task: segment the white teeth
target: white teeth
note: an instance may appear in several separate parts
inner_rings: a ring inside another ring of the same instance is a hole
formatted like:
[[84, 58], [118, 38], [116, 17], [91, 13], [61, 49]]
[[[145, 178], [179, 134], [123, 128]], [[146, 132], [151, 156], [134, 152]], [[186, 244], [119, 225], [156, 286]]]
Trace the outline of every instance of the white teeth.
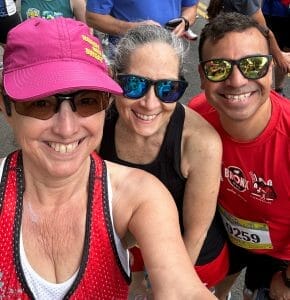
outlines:
[[78, 145], [78, 142], [71, 143], [69, 144], [65, 144], [53, 142], [48, 142], [48, 145], [52, 148], [57, 152], [64, 153], [69, 153], [74, 151]]
[[240, 102], [245, 101], [251, 94], [252, 93], [247, 93], [245, 94], [233, 95], [227, 94], [229, 95], [225, 95], [225, 96], [228, 100]]
[[135, 114], [138, 118], [143, 120], [146, 121], [150, 121], [156, 118], [157, 114], [151, 115], [146, 115], [135, 112]]

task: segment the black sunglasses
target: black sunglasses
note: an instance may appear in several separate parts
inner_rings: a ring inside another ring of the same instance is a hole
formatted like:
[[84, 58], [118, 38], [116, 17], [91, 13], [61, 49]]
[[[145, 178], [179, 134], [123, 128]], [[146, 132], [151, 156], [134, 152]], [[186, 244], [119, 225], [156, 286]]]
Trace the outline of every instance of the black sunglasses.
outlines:
[[151, 86], [154, 85], [154, 89], [156, 97], [163, 102], [168, 103], [173, 103], [177, 101], [181, 98], [185, 91], [189, 83], [185, 79], [177, 80], [166, 79], [158, 80], [154, 80], [144, 77], [131, 74], [120, 74], [116, 76], [119, 83], [123, 90], [123, 94], [126, 98], [133, 99], [138, 99], [144, 96], [148, 91]]
[[238, 65], [237, 66], [241, 73], [245, 78], [254, 80], [259, 79], [263, 77], [267, 74], [270, 64], [272, 60], [272, 55], [253, 55], [251, 56], [247, 56], [242, 58], [238, 60], [230, 60], [221, 58], [213, 59], [205, 61], [201, 61], [200, 64], [204, 72], [206, 78], [210, 81], [214, 82], [218, 82], [225, 81], [231, 75], [234, 65]]
[[73, 112], [77, 112], [81, 117], [87, 117], [102, 111], [109, 107], [109, 96], [103, 92], [97, 91], [79, 91], [74, 93], [68, 94], [57, 94], [33, 101], [28, 101], [22, 102], [16, 101], [10, 98], [6, 95], [4, 95], [4, 98], [7, 114], [11, 116], [11, 110], [9, 106], [10, 101], [14, 102], [15, 109], [17, 113], [22, 115], [32, 117], [37, 119], [46, 120], [50, 118], [59, 111], [62, 101], [69, 101], [71, 108]]

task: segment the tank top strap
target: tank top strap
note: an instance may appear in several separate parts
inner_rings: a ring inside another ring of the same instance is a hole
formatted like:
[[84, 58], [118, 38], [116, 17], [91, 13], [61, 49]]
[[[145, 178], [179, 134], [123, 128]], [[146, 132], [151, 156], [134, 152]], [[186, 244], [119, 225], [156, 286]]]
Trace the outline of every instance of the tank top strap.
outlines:
[[182, 179], [183, 177], [180, 170], [181, 156], [181, 146], [183, 129], [185, 116], [185, 110], [182, 104], [178, 102], [169, 122], [161, 149], [159, 155], [170, 159], [173, 164], [175, 170]]
[[100, 156], [103, 157], [107, 157], [107, 154], [110, 153], [110, 160], [115, 161], [118, 159], [116, 151], [115, 143], [114, 138], [115, 140], [115, 129], [116, 123], [118, 119], [118, 113], [114, 102], [113, 102], [110, 107], [106, 114], [103, 130], [103, 135], [100, 148]]

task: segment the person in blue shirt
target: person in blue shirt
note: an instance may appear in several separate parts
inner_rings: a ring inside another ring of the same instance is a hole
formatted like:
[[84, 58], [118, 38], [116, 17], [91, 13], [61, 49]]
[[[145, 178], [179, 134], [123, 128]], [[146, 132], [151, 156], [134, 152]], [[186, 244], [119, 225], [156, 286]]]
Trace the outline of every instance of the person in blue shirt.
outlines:
[[131, 0], [116, 0], [118, 1], [106, 0], [97, 1], [93, 0], [87, 0], [86, 20], [88, 25], [97, 30], [104, 33], [109, 34], [109, 43], [116, 46], [120, 36], [124, 35], [129, 30], [141, 24], [156, 25], [163, 26], [170, 20], [182, 17], [180, 24], [175, 27], [173, 31], [177, 36], [182, 36], [195, 21], [196, 17], [198, 0], [167, 0], [157, 1], [151, 0], [147, 1]]

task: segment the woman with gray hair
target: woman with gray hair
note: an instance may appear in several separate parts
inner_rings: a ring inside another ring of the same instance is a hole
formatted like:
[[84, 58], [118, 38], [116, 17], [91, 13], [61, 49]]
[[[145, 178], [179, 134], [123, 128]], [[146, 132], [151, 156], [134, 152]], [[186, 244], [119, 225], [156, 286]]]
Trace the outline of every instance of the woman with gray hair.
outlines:
[[[114, 100], [107, 114], [100, 151], [101, 155], [107, 159], [128, 166], [142, 169], [149, 172], [159, 178], [171, 193], [175, 201], [179, 214], [179, 221], [185, 244], [198, 274], [201, 279], [209, 288], [221, 281], [227, 272], [228, 266], [227, 248], [224, 237], [223, 228], [217, 215], [215, 215], [217, 196], [219, 187], [222, 147], [218, 134], [204, 119], [177, 101], [183, 96], [188, 84], [183, 76], [183, 67], [185, 51], [183, 41], [165, 29], [157, 26], [143, 25], [128, 32], [120, 41], [116, 49], [115, 58], [112, 65], [115, 78], [123, 89], [123, 95], [114, 96]], [[141, 292], [145, 292], [141, 282], [144, 278], [144, 267], [140, 253], [137, 248], [133, 248], [134, 263], [133, 268], [133, 285], [131, 289], [131, 296]], [[151, 220], [144, 220], [149, 226]]]

